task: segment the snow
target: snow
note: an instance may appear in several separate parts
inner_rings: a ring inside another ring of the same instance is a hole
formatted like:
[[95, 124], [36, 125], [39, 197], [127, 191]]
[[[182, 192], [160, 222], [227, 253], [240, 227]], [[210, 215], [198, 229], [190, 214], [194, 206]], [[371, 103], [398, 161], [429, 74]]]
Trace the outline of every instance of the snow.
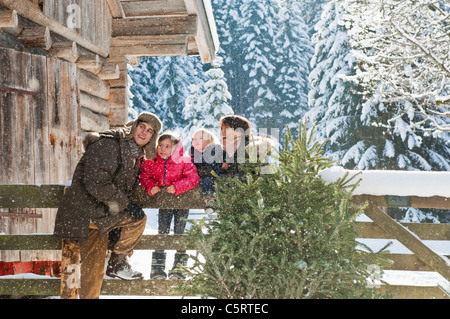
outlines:
[[405, 196], [411, 196], [430, 197], [435, 196], [450, 197], [450, 172], [444, 171], [402, 171], [380, 170], [347, 170], [341, 167], [337, 166], [325, 169], [319, 172], [319, 176], [328, 183], [332, 183], [341, 178], [347, 173], [349, 173], [349, 177], [358, 174], [355, 179], [361, 178], [361, 182], [354, 191], [352, 195], [373, 195], [380, 196], [384, 195]]

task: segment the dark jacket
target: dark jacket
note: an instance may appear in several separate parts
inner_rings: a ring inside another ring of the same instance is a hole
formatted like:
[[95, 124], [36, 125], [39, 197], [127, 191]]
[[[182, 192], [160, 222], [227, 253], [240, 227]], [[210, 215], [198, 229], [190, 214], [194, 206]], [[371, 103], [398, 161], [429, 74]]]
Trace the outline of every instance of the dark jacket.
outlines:
[[194, 164], [197, 168], [198, 173], [201, 179], [202, 178], [208, 177], [213, 178], [212, 171], [219, 175], [224, 173], [224, 170], [222, 169], [223, 159], [223, 150], [220, 144], [213, 144], [206, 147], [203, 153], [198, 151], [192, 146], [191, 149], [191, 159]]
[[90, 221], [94, 222], [102, 234], [107, 234], [115, 225], [129, 217], [124, 211], [130, 202], [129, 198], [139, 183], [139, 176], [143, 155], [143, 150], [137, 146], [133, 139], [123, 129], [100, 134], [92, 143], [86, 147], [86, 151], [78, 163], [74, 173], [71, 186], [67, 190], [58, 209], [55, 224], [54, 234], [63, 239], [75, 241], [87, 241]]

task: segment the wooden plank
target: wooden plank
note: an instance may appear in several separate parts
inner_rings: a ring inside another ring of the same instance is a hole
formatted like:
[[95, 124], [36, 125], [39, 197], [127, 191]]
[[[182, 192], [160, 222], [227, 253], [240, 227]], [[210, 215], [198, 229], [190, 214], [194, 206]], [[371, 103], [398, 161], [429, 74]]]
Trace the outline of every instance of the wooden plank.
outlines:
[[[60, 250], [62, 246], [60, 239], [51, 234], [30, 234], [28, 235], [0, 235], [0, 250]], [[157, 234], [155, 235], [144, 235], [136, 247], [135, 250], [181, 250], [192, 249], [187, 244], [184, 235], [161, 235]]]
[[141, 46], [150, 45], [165, 45], [186, 44], [186, 35], [182, 34], [176, 34], [174, 35], [163, 35], [165, 36], [157, 35], [139, 35], [121, 36], [113, 37], [111, 40], [111, 47], [124, 47], [138, 45], [143, 45]]
[[413, 233], [405, 227], [395, 221], [382, 211], [372, 202], [368, 201], [369, 206], [366, 209], [364, 213], [382, 228], [391, 234], [401, 243], [412, 252], [426, 264], [440, 274], [447, 280], [450, 280], [450, 261], [445, 257], [441, 256], [433, 251], [427, 246]]
[[408, 196], [391, 196], [387, 195], [385, 196], [363, 195], [352, 196], [353, 198], [358, 201], [370, 200], [378, 206], [389, 207], [406, 207], [425, 208], [446, 209], [450, 209], [450, 201], [448, 198], [439, 196], [428, 197]]
[[128, 56], [128, 55], [135, 56], [151, 57], [154, 56], [183, 56], [187, 55], [187, 36], [185, 43], [181, 44], [161, 44], [155, 45], [151, 44], [139, 45], [128, 47], [117, 46], [111, 47], [111, 54], [115, 55]]
[[60, 250], [62, 247], [60, 239], [52, 235], [28, 234], [30, 235], [0, 235], [0, 250]]
[[186, 250], [193, 248], [187, 245], [185, 235], [144, 235], [140, 241], [135, 248], [137, 250]]
[[203, 63], [210, 63], [215, 59], [216, 51], [219, 49], [216, 46], [216, 42], [213, 35], [210, 23], [214, 23], [214, 21], [209, 21], [203, 0], [196, 0], [197, 14], [199, 18], [199, 23], [198, 32], [195, 37], [200, 56]]
[[105, 279], [103, 283], [101, 291], [101, 295], [116, 295], [147, 296], [168, 296], [170, 288], [176, 285], [178, 281], [168, 280], [147, 280], [131, 281], [125, 282], [121, 280]]
[[68, 27], [54, 19], [49, 17], [40, 10], [39, 6], [27, 0], [0, 0], [0, 4], [12, 10], [16, 10], [19, 15], [45, 27], [49, 27], [50, 31], [62, 36], [68, 40], [73, 41], [91, 51], [103, 57], [107, 57], [109, 53], [107, 48], [105, 48], [87, 39], [75, 30]]
[[[417, 223], [401, 223], [401, 225], [407, 228], [423, 240], [450, 240], [450, 224]], [[394, 239], [393, 235], [384, 230], [374, 222], [356, 222], [355, 226], [358, 233], [359, 238], [371, 238], [390, 239]]]
[[0, 208], [57, 208], [62, 197], [64, 189], [64, 185], [50, 184], [52, 185], [0, 185]]
[[416, 271], [433, 271], [433, 270], [413, 254], [386, 254], [387, 258], [392, 261], [391, 265], [383, 267], [383, 270], [393, 270]]
[[393, 295], [393, 299], [450, 299], [448, 294], [447, 294], [438, 286], [417, 286], [395, 285], [383, 285], [379, 288], [378, 288], [381, 293], [389, 292]]
[[[50, 184], [48, 185], [0, 185], [0, 208], [57, 208], [64, 192], [64, 185], [58, 184]], [[130, 198], [144, 208], [179, 209], [203, 209], [204, 205], [203, 194], [199, 185], [193, 189], [176, 196], [163, 191], [153, 196], [149, 196], [142, 187], [138, 187]]]
[[[101, 291], [101, 295], [120, 295], [143, 296], [167, 296], [171, 288], [177, 284], [177, 281], [167, 280], [152, 280], [130, 281], [125, 281], [114, 279], [104, 279]], [[0, 295], [19, 296], [17, 295], [28, 296], [59, 296], [60, 280], [56, 279], [0, 279]], [[394, 285], [383, 285], [379, 288], [379, 292], [383, 293], [388, 292], [392, 294], [394, 299], [449, 299], [449, 296], [438, 286], [416, 286]]]
[[137, 18], [117, 19], [113, 19], [112, 26], [112, 37], [124, 36], [155, 35], [174, 35], [178, 34], [191, 35], [195, 36], [197, 33], [197, 15], [186, 15], [184, 16], [159, 17]]
[[19, 296], [58, 296], [60, 291], [60, 282], [59, 278], [51, 279], [2, 279], [0, 276], [0, 295]]
[[[177, 281], [167, 280], [153, 280], [127, 281], [112, 279], [105, 279], [102, 286], [101, 295], [131, 295], [135, 296], [139, 295], [150, 296], [167, 296], [169, 292], [170, 287], [176, 285]], [[56, 278], [54, 279], [0, 279], [0, 295], [21, 296], [60, 296], [60, 282], [62, 281]]]
[[149, 1], [138, 1], [121, 1], [122, 7], [124, 11], [126, 17], [144, 16], [163, 15], [173, 15], [188, 14], [183, 0], [171, 0]]

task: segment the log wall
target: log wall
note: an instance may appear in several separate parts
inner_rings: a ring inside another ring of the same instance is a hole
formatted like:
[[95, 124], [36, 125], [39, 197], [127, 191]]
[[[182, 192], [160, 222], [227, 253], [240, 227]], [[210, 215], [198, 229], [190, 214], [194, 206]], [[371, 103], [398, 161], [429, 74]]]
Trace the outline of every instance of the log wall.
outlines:
[[[81, 155], [81, 126], [79, 90], [78, 81], [79, 75], [75, 64], [9, 49], [0, 48], [0, 60], [2, 64], [0, 71], [0, 154], [0, 184], [34, 184], [65, 183], [70, 180], [77, 162]], [[0, 233], [13, 234], [42, 233], [52, 233], [56, 209], [0, 209]], [[0, 261], [50, 260], [55, 259], [54, 253], [42, 252], [0, 251]]]

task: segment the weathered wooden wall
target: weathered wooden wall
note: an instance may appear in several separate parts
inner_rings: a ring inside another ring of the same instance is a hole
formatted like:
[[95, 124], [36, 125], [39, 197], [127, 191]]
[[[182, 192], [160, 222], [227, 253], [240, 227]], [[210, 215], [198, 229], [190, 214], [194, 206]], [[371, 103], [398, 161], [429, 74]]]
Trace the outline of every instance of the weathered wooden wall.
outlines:
[[111, 25], [112, 17], [107, 4], [106, 0], [61, 0], [57, 1], [51, 0], [44, 0], [43, 5], [43, 11], [45, 15], [54, 19], [64, 25], [71, 27], [67, 22], [72, 22], [72, 15], [79, 13], [69, 5], [75, 5], [79, 6], [80, 20], [80, 28], [75, 28], [79, 34], [109, 52], [111, 29]]
[[[80, 103], [78, 81], [78, 70], [75, 64], [9, 49], [0, 48], [0, 184], [36, 184], [65, 183], [70, 180], [77, 162], [81, 155]], [[0, 209], [0, 233], [13, 234], [40, 233], [52, 233], [56, 209]], [[48, 252], [22, 252], [16, 251], [8, 252], [0, 251], [0, 261], [50, 260], [58, 256]]]

